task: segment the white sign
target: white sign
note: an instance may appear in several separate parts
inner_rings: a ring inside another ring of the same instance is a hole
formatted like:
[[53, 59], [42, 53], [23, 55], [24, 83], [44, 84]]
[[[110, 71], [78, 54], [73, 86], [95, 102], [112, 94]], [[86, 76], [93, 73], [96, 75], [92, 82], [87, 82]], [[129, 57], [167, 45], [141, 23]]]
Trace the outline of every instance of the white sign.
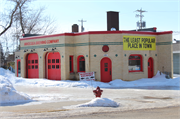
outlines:
[[82, 72], [84, 73], [79, 73], [79, 77], [81, 81], [86, 81], [95, 80], [95, 77], [94, 72]]
[[108, 57], [108, 54], [104, 54], [104, 56]]

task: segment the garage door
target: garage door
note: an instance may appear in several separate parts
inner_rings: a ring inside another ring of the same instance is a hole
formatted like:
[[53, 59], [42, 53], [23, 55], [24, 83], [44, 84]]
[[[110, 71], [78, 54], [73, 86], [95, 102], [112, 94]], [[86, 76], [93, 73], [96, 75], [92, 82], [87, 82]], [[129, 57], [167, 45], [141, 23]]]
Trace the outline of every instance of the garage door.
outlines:
[[28, 54], [27, 57], [27, 78], [39, 78], [39, 73], [38, 58], [38, 54], [36, 53], [30, 53], [32, 54]]
[[60, 53], [58, 52], [51, 52], [47, 54], [47, 61], [46, 59], [47, 63], [47, 74], [48, 74], [47, 78], [53, 80], [61, 80], [61, 66], [60, 61], [61, 63], [60, 58]]
[[173, 73], [176, 74], [180, 74], [180, 53], [173, 53]]

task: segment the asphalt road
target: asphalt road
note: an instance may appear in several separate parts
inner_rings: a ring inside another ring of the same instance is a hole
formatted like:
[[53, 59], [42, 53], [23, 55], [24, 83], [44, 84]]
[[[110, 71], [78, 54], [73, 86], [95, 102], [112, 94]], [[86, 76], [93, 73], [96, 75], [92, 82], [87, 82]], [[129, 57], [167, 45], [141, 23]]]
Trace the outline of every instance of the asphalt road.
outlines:
[[137, 110], [131, 111], [124, 111], [108, 112], [104, 113], [104, 112], [95, 113], [91, 113], [83, 115], [70, 115], [62, 116], [61, 114], [62, 110], [58, 110], [50, 112], [42, 113], [32, 113], [20, 114], [16, 114], [10, 115], [12, 114], [6, 114], [6, 116], [1, 116], [0, 119], [180, 119], [180, 107], [168, 107], [166, 108], [146, 109]]
[[66, 117], [66, 119], [180, 119], [180, 107], [172, 107], [168, 108], [164, 108], [154, 109], [138, 110], [132, 111], [118, 112], [102, 113], [96, 113], [85, 115], [76, 116]]

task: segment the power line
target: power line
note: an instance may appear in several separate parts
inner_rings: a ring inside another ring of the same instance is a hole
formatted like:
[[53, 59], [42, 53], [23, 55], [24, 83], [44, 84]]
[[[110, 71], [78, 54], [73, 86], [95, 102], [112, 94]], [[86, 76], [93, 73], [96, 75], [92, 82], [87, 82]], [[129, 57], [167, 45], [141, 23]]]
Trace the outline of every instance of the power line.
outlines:
[[150, 12], [180, 12], [180, 11], [147, 11]]

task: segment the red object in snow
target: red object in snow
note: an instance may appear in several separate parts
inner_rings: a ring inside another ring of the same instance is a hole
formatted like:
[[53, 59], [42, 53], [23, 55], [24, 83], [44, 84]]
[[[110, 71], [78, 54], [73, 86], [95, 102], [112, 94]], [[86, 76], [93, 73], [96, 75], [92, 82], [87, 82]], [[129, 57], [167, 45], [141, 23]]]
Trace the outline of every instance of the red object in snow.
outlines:
[[103, 90], [102, 91], [98, 85], [95, 91], [94, 89], [93, 92], [94, 93], [96, 97], [101, 97]]

